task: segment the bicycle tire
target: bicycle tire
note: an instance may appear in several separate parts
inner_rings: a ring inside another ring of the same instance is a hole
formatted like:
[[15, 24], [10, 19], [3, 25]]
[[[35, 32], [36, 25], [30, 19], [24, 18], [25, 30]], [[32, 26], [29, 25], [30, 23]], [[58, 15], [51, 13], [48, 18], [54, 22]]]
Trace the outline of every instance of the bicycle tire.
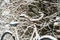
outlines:
[[2, 35], [1, 40], [3, 40], [6, 34], [10, 34], [12, 36], [13, 40], [15, 40], [15, 39], [14, 35], [13, 37], [11, 33], [7, 32], [6, 32]]

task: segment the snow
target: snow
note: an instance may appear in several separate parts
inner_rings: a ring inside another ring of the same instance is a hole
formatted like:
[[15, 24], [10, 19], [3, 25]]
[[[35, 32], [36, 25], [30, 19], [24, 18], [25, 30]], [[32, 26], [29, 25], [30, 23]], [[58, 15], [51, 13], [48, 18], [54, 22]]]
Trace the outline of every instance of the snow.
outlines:
[[57, 22], [59, 19], [60, 21], [60, 17], [56, 17]]
[[7, 3], [10, 3], [10, 0], [3, 0]]
[[55, 21], [54, 26], [60, 26], [60, 22], [56, 22]]
[[5, 14], [6, 16], [9, 15], [10, 11], [11, 10], [7, 9], [3, 11], [2, 12], [3, 17]]

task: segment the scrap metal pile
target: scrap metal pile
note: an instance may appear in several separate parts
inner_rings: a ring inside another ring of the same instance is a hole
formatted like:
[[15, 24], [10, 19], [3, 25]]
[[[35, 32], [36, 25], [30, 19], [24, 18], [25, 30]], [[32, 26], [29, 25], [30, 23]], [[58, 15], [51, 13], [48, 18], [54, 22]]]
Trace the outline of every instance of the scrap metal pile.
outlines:
[[[0, 15], [0, 28], [2, 28], [4, 30], [9, 30], [14, 33], [11, 33], [14, 35], [15, 39], [14, 40], [16, 39], [17, 40], [44, 40], [40, 38], [42, 38], [43, 35], [44, 37], [45, 38], [44, 34], [45, 35], [47, 35], [45, 36], [51, 38], [49, 37], [53, 36], [52, 37], [51, 39], [54, 40], [58, 39], [59, 40], [58, 38], [60, 38], [60, 14], [59, 10], [60, 12], [59, 8], [59, 4], [58, 1], [60, 0], [2, 0], [4, 1], [0, 0], [3, 2], [0, 2], [1, 3], [0, 6], [0, 12], [1, 10]], [[53, 39], [53, 37], [56, 38], [57, 39]], [[1, 34], [5, 32], [3, 30], [3, 32]], [[13, 31], [12, 29], [13, 27]], [[17, 34], [18, 36], [16, 36]], [[15, 38], [17, 37], [17, 39]]]

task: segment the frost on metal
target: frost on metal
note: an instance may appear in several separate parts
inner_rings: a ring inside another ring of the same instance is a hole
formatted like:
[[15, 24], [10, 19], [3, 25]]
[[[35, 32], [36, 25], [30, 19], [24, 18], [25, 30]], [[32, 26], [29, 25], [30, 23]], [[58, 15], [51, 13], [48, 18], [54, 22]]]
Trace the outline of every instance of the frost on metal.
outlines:
[[[57, 33], [60, 33], [60, 32], [56, 31], [59, 30], [60, 30], [60, 12], [59, 7], [60, 9], [59, 5], [60, 1], [58, 0], [0, 0], [0, 33], [1, 31], [0, 36], [0, 40], [1, 38], [1, 37], [5, 31], [5, 30], [9, 30], [6, 32], [10, 32], [8, 31], [13, 32], [11, 33], [15, 36], [15, 40], [40, 40], [42, 36], [43, 38], [44, 35], [48, 35], [51, 36], [51, 40], [53, 37], [59, 40], [58, 38], [60, 38], [59, 34], [60, 36], [60, 34]], [[5, 39], [10, 40], [8, 38]]]

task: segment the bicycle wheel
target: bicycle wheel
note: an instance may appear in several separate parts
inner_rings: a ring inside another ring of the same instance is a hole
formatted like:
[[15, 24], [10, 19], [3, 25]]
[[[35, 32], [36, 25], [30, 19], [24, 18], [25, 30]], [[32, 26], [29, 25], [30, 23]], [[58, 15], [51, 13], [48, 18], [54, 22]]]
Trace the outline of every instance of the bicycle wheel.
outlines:
[[6, 32], [2, 35], [1, 40], [15, 40], [15, 38], [14, 35], [13, 37], [11, 33], [7, 32]]
[[41, 36], [40, 39], [41, 40], [58, 40], [54, 37], [49, 35], [43, 35], [45, 36]]

